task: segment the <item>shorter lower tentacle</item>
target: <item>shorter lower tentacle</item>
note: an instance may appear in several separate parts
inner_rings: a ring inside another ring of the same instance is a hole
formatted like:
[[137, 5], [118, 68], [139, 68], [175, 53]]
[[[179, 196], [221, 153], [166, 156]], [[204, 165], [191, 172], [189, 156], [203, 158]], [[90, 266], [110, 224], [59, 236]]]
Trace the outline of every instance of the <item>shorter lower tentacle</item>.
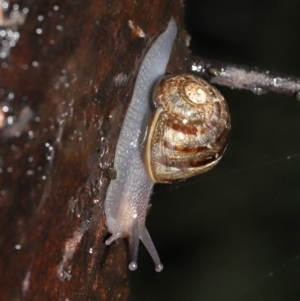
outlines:
[[120, 232], [116, 232], [118, 233], [114, 234], [109, 238], [105, 241], [106, 245], [109, 245], [116, 240], [121, 237], [121, 233]]

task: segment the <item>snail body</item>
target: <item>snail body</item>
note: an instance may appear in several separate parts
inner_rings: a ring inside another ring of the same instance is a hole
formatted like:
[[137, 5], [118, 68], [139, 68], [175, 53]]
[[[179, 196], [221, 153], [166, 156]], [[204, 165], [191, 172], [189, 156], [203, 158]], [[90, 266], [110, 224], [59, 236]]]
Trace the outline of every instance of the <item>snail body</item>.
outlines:
[[163, 77], [169, 58], [177, 30], [175, 21], [172, 17], [167, 28], [154, 42], [145, 56], [141, 65], [136, 81], [132, 99], [125, 117], [117, 145], [114, 163], [114, 167], [117, 172], [117, 178], [110, 182], [107, 193], [105, 203], [106, 224], [112, 236], [106, 241], [107, 246], [120, 237], [129, 237], [130, 251], [130, 260], [129, 269], [134, 271], [137, 267], [137, 260], [139, 241], [141, 239], [154, 261], [156, 271], [161, 271], [163, 267], [157, 252], [145, 225], [147, 211], [150, 196], [155, 183], [169, 183], [186, 179], [190, 177], [210, 170], [221, 159], [227, 144], [227, 139], [230, 128], [230, 117], [226, 103], [220, 92], [200, 78], [187, 74]]

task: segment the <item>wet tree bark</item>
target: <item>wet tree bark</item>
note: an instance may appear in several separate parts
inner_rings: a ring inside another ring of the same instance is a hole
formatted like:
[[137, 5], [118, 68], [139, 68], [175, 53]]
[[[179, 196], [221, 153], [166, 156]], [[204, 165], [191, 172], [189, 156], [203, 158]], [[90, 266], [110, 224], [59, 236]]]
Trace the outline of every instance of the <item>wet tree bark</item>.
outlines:
[[128, 251], [126, 242], [122, 239], [107, 248], [104, 243], [108, 235], [106, 227], [103, 206], [117, 139], [124, 116], [130, 100], [140, 59], [153, 39], [164, 30], [171, 16], [175, 17], [179, 30], [169, 71], [184, 69], [185, 58], [189, 55], [185, 44], [186, 34], [182, 29], [183, 3], [179, 0], [141, 1], [77, 0], [52, 1], [26, 0], [10, 2], [9, 8], [4, 13], [6, 19], [1, 21], [0, 74], [0, 172], [0, 288], [2, 300], [127, 300], [129, 293]]

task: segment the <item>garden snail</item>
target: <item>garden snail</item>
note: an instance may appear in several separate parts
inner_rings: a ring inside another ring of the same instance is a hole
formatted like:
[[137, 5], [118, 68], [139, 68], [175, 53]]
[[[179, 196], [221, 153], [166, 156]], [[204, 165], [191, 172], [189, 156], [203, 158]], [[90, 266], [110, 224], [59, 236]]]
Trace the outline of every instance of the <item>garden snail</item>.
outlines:
[[[130, 251], [130, 260], [129, 269], [134, 271], [137, 267], [137, 260], [139, 241], [141, 239], [154, 261], [156, 271], [161, 271], [163, 267], [151, 238], [145, 226], [145, 222], [149, 200], [154, 183], [168, 183], [186, 179], [190, 177], [210, 170], [221, 159], [227, 144], [227, 140], [230, 129], [230, 117], [226, 102], [218, 90], [200, 78], [187, 74], [163, 77], [169, 58], [177, 30], [175, 21], [172, 17], [167, 28], [153, 43], [142, 62], [136, 81], [132, 99], [126, 114], [117, 145], [114, 163], [114, 167], [117, 172], [117, 179], [111, 180], [107, 193], [105, 203], [106, 224], [112, 236], [106, 240], [107, 246], [120, 237], [129, 237]], [[149, 98], [154, 98], [151, 105]]]

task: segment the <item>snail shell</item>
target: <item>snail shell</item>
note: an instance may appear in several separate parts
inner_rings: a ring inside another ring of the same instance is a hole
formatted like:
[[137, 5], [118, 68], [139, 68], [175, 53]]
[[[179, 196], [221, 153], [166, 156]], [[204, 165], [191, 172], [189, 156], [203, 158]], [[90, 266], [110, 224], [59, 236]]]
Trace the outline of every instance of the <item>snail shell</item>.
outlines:
[[154, 87], [153, 100], [156, 111], [150, 128], [145, 155], [146, 165], [149, 175], [153, 182], [158, 183], [170, 183], [175, 181], [184, 180], [190, 177], [206, 172], [215, 166], [221, 158], [225, 150], [230, 129], [230, 115], [226, 102], [220, 92], [201, 78], [188, 74], [168, 76], [161, 79]]

